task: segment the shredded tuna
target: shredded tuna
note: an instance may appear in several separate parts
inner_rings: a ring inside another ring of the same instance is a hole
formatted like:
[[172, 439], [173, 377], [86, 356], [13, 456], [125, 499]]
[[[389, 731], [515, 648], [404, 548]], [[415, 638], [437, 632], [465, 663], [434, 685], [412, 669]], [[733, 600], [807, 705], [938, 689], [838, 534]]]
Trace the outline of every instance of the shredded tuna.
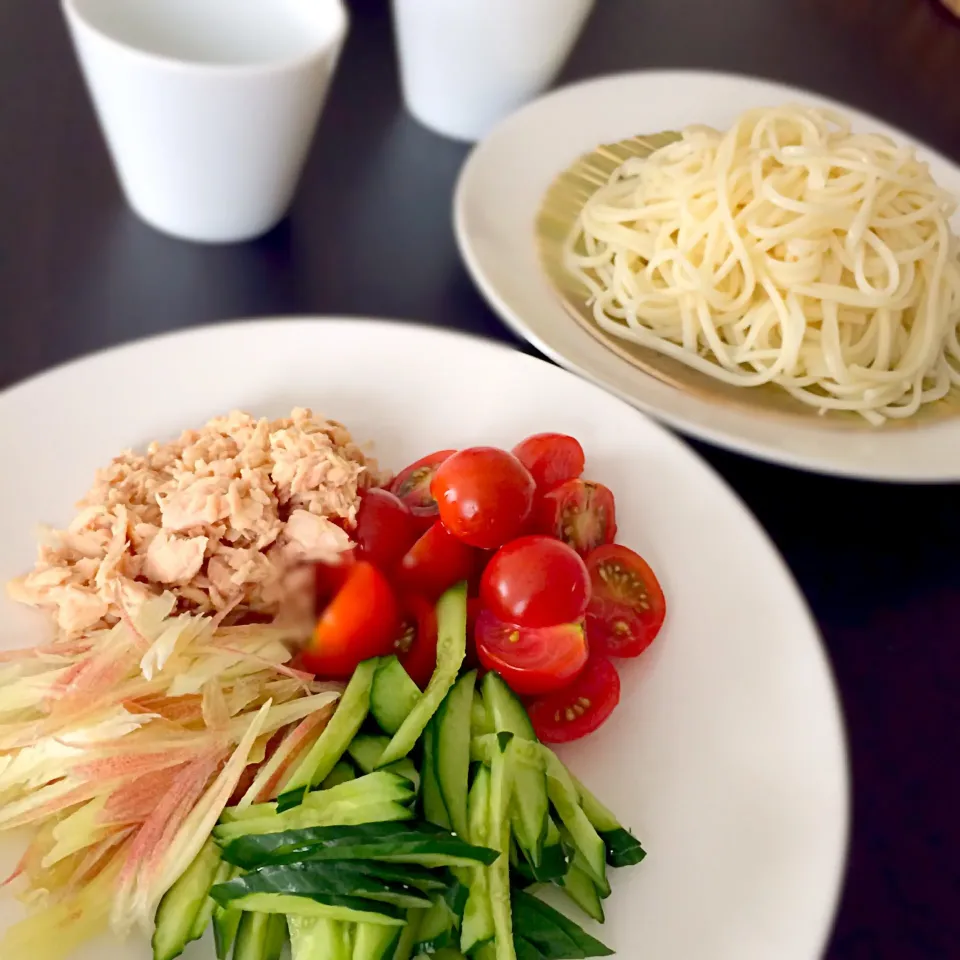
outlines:
[[376, 462], [366, 457], [342, 424], [315, 418], [309, 409], [295, 409], [289, 418], [271, 421], [236, 411], [166, 444], [155, 442], [142, 454], [127, 451], [99, 473], [91, 490], [78, 505], [78, 515], [65, 530], [45, 534], [34, 570], [8, 586], [13, 599], [51, 611], [64, 638], [114, 626], [125, 613], [134, 613], [145, 600], [168, 589], [176, 596], [178, 612], [215, 613], [229, 625], [247, 618], [272, 619], [279, 613], [290, 571], [301, 561], [330, 560], [351, 546], [343, 527], [354, 523], [360, 490], [381, 482]]

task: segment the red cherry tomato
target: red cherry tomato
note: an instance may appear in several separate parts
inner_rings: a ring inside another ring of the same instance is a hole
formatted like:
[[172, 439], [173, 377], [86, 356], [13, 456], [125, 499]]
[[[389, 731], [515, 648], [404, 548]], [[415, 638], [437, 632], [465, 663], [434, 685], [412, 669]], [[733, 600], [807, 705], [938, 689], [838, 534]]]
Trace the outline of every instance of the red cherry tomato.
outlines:
[[579, 620], [586, 610], [590, 597], [590, 579], [584, 561], [573, 549], [560, 541], [543, 535], [519, 537], [502, 547], [487, 564], [481, 580], [480, 595], [484, 604], [498, 619], [526, 627], [542, 627]]
[[420, 596], [410, 595], [401, 599], [401, 619], [399, 636], [394, 642], [394, 651], [406, 671], [422, 690], [427, 686], [436, 666], [437, 654], [437, 624], [434, 604]]
[[418, 537], [420, 532], [408, 506], [395, 495], [386, 490], [374, 488], [363, 493], [357, 515], [353, 537], [363, 558], [368, 560], [383, 570], [389, 570], [398, 562]]
[[422, 458], [400, 471], [391, 484], [389, 490], [409, 507], [413, 516], [419, 520], [419, 528], [423, 530], [438, 518], [438, 510], [436, 502], [430, 491], [430, 485], [437, 467], [456, 451], [452, 450], [441, 450]]
[[449, 587], [472, 576], [478, 561], [478, 552], [453, 536], [438, 520], [418, 539], [402, 558], [396, 570], [394, 578], [403, 592], [424, 596], [430, 600], [435, 600]]
[[355, 550], [349, 550], [340, 555], [337, 563], [316, 563], [314, 568], [315, 576], [315, 592], [316, 612], [318, 616], [324, 608], [341, 588], [345, 582], [349, 571], [357, 559]]
[[561, 624], [539, 628], [522, 627], [500, 621], [488, 610], [483, 610], [477, 619], [475, 630], [476, 647], [480, 662], [486, 669], [497, 671], [517, 694], [534, 695], [557, 690], [569, 684], [584, 666], [588, 657], [587, 643], [582, 622]]
[[520, 533], [531, 512], [536, 485], [529, 472], [512, 453], [492, 447], [473, 447], [454, 453], [438, 467], [431, 483], [431, 491], [437, 502], [441, 521], [459, 539], [478, 548], [495, 549]]
[[614, 541], [616, 533], [615, 502], [612, 492], [603, 484], [575, 479], [566, 482], [543, 496], [538, 505], [538, 531], [557, 538], [567, 543], [583, 556], [596, 547]]
[[308, 669], [323, 677], [348, 678], [360, 662], [388, 652], [398, 634], [399, 612], [394, 592], [384, 575], [367, 561], [357, 561], [348, 567], [344, 582], [320, 616], [310, 644], [302, 653], [303, 662]]
[[666, 607], [664, 595], [655, 574], [643, 558], [627, 547], [612, 544], [598, 547], [587, 556], [586, 563], [592, 583], [593, 595], [587, 610], [587, 631], [592, 649], [614, 657], [635, 657], [644, 651], [657, 636], [665, 619]]
[[478, 597], [469, 597], [467, 601], [467, 623], [466, 652], [464, 663], [465, 669], [476, 669], [481, 666], [477, 652], [475, 639], [476, 633], [476, 625], [483, 608], [482, 603]]
[[514, 454], [528, 470], [534, 478], [538, 493], [546, 493], [569, 480], [579, 478], [583, 472], [585, 464], [585, 455], [582, 447], [576, 439], [567, 435], [556, 433], [540, 433], [528, 437], [513, 449]]
[[527, 711], [538, 738], [545, 743], [562, 743], [577, 740], [596, 730], [610, 717], [620, 700], [620, 681], [615, 667], [604, 657], [595, 655], [590, 657], [584, 669], [568, 687], [528, 703]]

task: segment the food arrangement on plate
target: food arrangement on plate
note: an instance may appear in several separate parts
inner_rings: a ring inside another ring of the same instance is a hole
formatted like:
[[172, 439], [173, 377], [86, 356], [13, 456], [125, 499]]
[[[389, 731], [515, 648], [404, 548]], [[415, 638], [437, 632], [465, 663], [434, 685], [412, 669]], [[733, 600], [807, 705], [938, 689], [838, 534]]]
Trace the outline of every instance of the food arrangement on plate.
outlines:
[[31, 828], [29, 848], [6, 884], [17, 890], [30, 915], [5, 933], [3, 955], [57, 959], [106, 929], [150, 931], [155, 960], [171, 960], [212, 927], [220, 960], [274, 960], [289, 939], [293, 959], [400, 960], [426, 953], [497, 960], [602, 956], [612, 951], [536, 895], [545, 885], [558, 888], [589, 917], [602, 923], [609, 867], [629, 867], [644, 858], [640, 844], [546, 745], [586, 737], [606, 720], [619, 702], [619, 678], [610, 658], [638, 656], [655, 638], [665, 618], [665, 601], [655, 575], [641, 557], [617, 543], [614, 493], [585, 474], [585, 452], [572, 436], [539, 433], [509, 451], [488, 447], [439, 451], [389, 478], [339, 424], [296, 409], [290, 417], [270, 422], [235, 413], [139, 454], [125, 452], [101, 472], [68, 529], [45, 534], [35, 569], [10, 585], [13, 596], [50, 613], [54, 636], [33, 648], [0, 653], [0, 829]]
[[701, 126], [606, 145], [581, 158], [549, 188], [536, 222], [542, 262], [570, 315], [623, 359], [669, 383], [712, 399], [795, 416], [824, 415], [830, 425], [874, 427], [960, 413], [960, 243], [949, 226], [957, 200], [939, 186], [913, 150], [883, 135], [855, 133], [847, 119], [835, 111], [796, 105], [747, 110], [724, 132]]

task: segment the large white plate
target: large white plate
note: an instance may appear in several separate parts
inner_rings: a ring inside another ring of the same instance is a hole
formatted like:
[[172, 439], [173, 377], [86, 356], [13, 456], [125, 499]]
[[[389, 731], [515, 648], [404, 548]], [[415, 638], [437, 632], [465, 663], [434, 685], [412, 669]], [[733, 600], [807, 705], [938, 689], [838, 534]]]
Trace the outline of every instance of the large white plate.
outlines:
[[[36, 521], [63, 523], [99, 466], [128, 446], [139, 446], [237, 407], [272, 417], [304, 404], [348, 424], [357, 437], [371, 438], [382, 461], [396, 468], [434, 449], [483, 443], [510, 445], [530, 432], [559, 429], [580, 437], [588, 452], [590, 474], [615, 489], [622, 541], [643, 553], [659, 574], [670, 606], [665, 630], [647, 654], [623, 666], [623, 703], [603, 730], [564, 754], [575, 770], [635, 830], [650, 852], [645, 862], [616, 876], [602, 936], [626, 958], [659, 960], [812, 960], [823, 948], [836, 902], [846, 846], [848, 798], [844, 740], [834, 689], [815, 626], [787, 569], [752, 516], [707, 465], [664, 430], [616, 398], [551, 365], [502, 347], [444, 332], [391, 323], [329, 320], [245, 323], [161, 337], [71, 363], [0, 395], [6, 461], [0, 477], [0, 577], [12, 577], [32, 563]], [[2, 646], [35, 637], [38, 624], [4, 600]], [[150, 956], [145, 942], [78, 953], [85, 960], [141, 960]], [[0, 930], [17, 912], [8, 895], [0, 891]], [[212, 957], [206, 944], [187, 953], [189, 958]]]
[[[518, 334], [561, 365], [596, 382], [680, 430], [725, 447], [787, 465], [841, 475], [900, 481], [960, 481], [960, 420], [922, 427], [858, 432], [790, 424], [688, 395], [640, 372], [599, 343], [565, 313], [540, 267], [534, 241], [534, 218], [549, 183], [576, 158], [601, 143], [701, 123], [725, 129], [743, 109], [793, 102], [828, 104], [851, 114], [860, 129], [885, 131], [903, 142], [911, 142], [907, 134], [834, 102], [797, 89], [750, 78], [709, 72], [654, 71], [611, 76], [560, 89], [510, 116], [476, 147], [461, 172], [454, 203], [455, 228], [461, 254], [478, 287], [503, 320]], [[960, 169], [941, 156], [921, 147], [939, 184], [960, 196]], [[960, 217], [954, 217], [954, 229], [960, 231]]]

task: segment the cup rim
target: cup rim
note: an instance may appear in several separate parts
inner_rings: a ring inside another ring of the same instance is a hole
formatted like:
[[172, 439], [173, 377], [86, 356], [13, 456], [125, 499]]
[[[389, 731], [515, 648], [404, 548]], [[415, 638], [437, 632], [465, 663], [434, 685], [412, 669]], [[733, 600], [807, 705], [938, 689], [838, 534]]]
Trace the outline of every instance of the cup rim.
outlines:
[[198, 73], [216, 76], [256, 76], [294, 70], [313, 62], [343, 42], [350, 24], [350, 16], [344, 0], [325, 0], [334, 7], [338, 20], [330, 36], [323, 44], [300, 54], [268, 60], [257, 63], [215, 63], [195, 61], [149, 51], [119, 40], [90, 21], [78, 8], [79, 0], [61, 0], [61, 9], [66, 19], [74, 28], [88, 33], [123, 55], [142, 60], [154, 66], [183, 72]]

